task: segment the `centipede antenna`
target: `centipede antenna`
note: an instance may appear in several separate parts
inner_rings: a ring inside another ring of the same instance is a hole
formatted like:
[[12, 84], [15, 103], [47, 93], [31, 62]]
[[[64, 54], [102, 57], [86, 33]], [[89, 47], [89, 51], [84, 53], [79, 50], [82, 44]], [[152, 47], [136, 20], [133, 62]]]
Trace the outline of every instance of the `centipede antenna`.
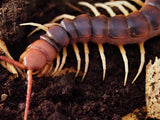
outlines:
[[48, 27], [45, 27], [44, 25], [37, 23], [30, 22], [26, 23], [23, 23], [19, 25], [21, 26], [25, 26], [29, 25], [38, 27], [43, 30], [46, 31], [48, 30]]
[[104, 53], [104, 49], [102, 45], [103, 44], [98, 44], [99, 52], [101, 57], [103, 70], [103, 81], [105, 79], [106, 69], [106, 59]]
[[77, 3], [80, 5], [82, 5], [87, 7], [90, 8], [95, 15], [96, 16], [100, 15], [100, 13], [96, 8], [96, 7], [91, 4], [87, 2], [82, 1]]
[[144, 4], [145, 3], [141, 0], [129, 0], [132, 1], [139, 5], [139, 6], [143, 6]]
[[77, 77], [79, 73], [81, 64], [81, 58], [79, 54], [79, 50], [77, 44], [75, 43], [71, 44], [73, 45], [73, 48], [76, 56], [77, 62], [77, 71], [75, 75], [75, 77]]
[[145, 61], [145, 52], [144, 43], [139, 43], [140, 50], [141, 56], [141, 62], [137, 73], [135, 77], [132, 82], [132, 84], [135, 82], [139, 75], [142, 71]]
[[123, 46], [121, 45], [118, 46], [120, 51], [121, 52], [124, 63], [125, 68], [125, 72], [124, 85], [125, 86], [127, 81], [128, 73], [129, 72], [128, 67], [128, 60], [126, 54], [126, 52]]
[[28, 112], [29, 110], [30, 100], [32, 85], [32, 79], [33, 81], [32, 76], [32, 70], [27, 70], [27, 82], [28, 80], [27, 89], [26, 103], [26, 104], [24, 116], [24, 120], [27, 120]]
[[55, 75], [59, 73], [63, 67], [66, 61], [67, 55], [67, 48], [65, 46], [63, 49], [63, 55], [60, 67], [59, 68], [55, 74]]
[[58, 52], [57, 55], [56, 66], [54, 70], [51, 74], [51, 76], [54, 76], [58, 69], [60, 64], [60, 56]]
[[121, 4], [133, 11], [138, 11], [138, 9], [133, 5], [127, 1], [116, 1], [116, 2]]
[[26, 69], [26, 66], [25, 65], [18, 62], [12, 59], [10, 59], [4, 56], [0, 56], [0, 60], [2, 60], [8, 63], [15, 65], [17, 67], [21, 68], [22, 69]]
[[105, 5], [102, 3], [96, 3], [94, 4], [96, 7], [100, 7], [104, 9], [109, 13], [111, 17], [115, 16], [116, 14], [110, 7]]
[[120, 4], [116, 2], [106, 2], [103, 4], [111, 6], [115, 6], [126, 16], [130, 13]]
[[88, 70], [89, 64], [89, 51], [88, 44], [86, 43], [84, 43], [84, 47], [85, 59], [85, 67], [83, 76], [81, 80], [82, 83]]

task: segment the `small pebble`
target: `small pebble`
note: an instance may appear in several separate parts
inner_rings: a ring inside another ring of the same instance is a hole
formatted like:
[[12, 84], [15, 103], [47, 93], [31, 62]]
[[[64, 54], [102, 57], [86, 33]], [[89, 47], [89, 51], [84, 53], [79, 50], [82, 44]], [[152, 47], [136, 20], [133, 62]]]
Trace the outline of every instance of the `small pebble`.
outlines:
[[2, 94], [1, 97], [1, 102], [5, 101], [7, 99], [8, 95], [6, 94]]

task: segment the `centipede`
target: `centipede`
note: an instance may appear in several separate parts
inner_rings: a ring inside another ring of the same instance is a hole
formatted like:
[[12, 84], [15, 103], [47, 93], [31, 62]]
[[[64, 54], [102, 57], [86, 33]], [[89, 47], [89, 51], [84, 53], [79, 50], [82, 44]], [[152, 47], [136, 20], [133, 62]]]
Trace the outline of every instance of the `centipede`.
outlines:
[[[83, 81], [87, 73], [89, 65], [89, 52], [88, 43], [91, 42], [99, 46], [98, 48], [102, 63], [103, 73], [102, 79], [105, 80], [106, 76], [106, 66], [107, 68], [106, 60], [104, 52], [103, 44], [110, 44], [114, 45], [118, 47], [122, 56], [124, 63], [125, 72], [124, 81], [124, 87], [126, 84], [129, 71], [128, 68], [128, 61], [125, 50], [123, 46], [129, 44], [137, 44], [139, 45], [141, 57], [140, 58], [140, 63], [138, 71], [135, 77], [131, 83], [134, 83], [142, 71], [145, 61], [145, 55], [144, 42], [160, 34], [160, 0], [145, 0], [144, 3], [140, 1], [132, 0], [143, 7], [138, 11], [133, 5], [126, 1], [118, 1], [102, 3], [96, 3], [92, 5], [86, 2], [79, 2], [79, 4], [87, 7], [91, 9], [95, 16], [93, 18], [87, 14], [82, 14], [77, 16], [73, 16], [64, 14], [64, 15], [58, 17], [49, 23], [44, 25], [36, 23], [28, 22], [30, 23], [22, 23], [21, 26], [30, 25], [39, 27], [30, 34], [32, 34], [36, 31], [41, 29], [47, 32], [39, 37], [40, 38], [28, 46], [26, 50], [22, 53], [20, 57], [19, 62], [8, 58], [4, 56], [0, 56], [0, 60], [7, 62], [16, 66], [17, 67], [27, 71], [27, 82], [28, 80], [27, 88], [26, 105], [24, 115], [24, 120], [27, 120], [28, 113], [29, 109], [32, 84], [33, 79], [31, 74], [36, 73], [38, 77], [42, 77], [46, 74], [53, 76], [59, 72], [63, 67], [65, 63], [67, 55], [67, 47], [70, 43], [72, 45], [76, 56], [77, 62], [77, 70], [75, 76], [77, 77], [79, 73], [81, 64], [81, 58], [79, 54], [79, 49], [76, 43], [82, 43], [84, 47], [85, 61], [85, 66], [83, 75], [81, 81]], [[117, 6], [121, 10], [123, 14], [116, 15], [108, 5], [113, 6]], [[101, 7], [107, 10], [111, 17], [101, 14], [95, 7]], [[131, 9], [131, 13], [127, 12], [122, 5], [123, 5]], [[62, 60], [60, 63], [60, 57], [59, 52], [61, 51], [63, 52]], [[54, 22], [58, 19], [63, 19], [59, 24]], [[51, 69], [53, 64], [56, 59], [56, 64], [55, 68]], [[36, 61], [39, 60], [39, 62]]]

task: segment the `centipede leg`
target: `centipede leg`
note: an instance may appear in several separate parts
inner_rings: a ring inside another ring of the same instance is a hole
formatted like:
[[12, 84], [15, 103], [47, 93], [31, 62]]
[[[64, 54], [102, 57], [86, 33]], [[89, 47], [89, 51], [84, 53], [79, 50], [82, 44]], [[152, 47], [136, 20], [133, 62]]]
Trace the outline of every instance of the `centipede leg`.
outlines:
[[29, 110], [30, 100], [32, 85], [32, 70], [27, 70], [27, 79], [28, 83], [27, 86], [27, 90], [26, 103], [25, 111], [24, 116], [24, 120], [27, 120], [28, 112]]
[[145, 54], [144, 43], [139, 43], [140, 50], [141, 56], [141, 62], [137, 73], [135, 77], [132, 82], [132, 84], [135, 82], [139, 75], [142, 71], [145, 61]]
[[125, 68], [125, 72], [124, 85], [125, 86], [127, 81], [128, 73], [129, 72], [128, 67], [128, 60], [126, 54], [126, 52], [123, 46], [121, 45], [118, 46], [120, 51], [121, 52], [124, 63]]
[[75, 75], [75, 77], [77, 77], [79, 73], [81, 64], [81, 58], [79, 54], [79, 50], [76, 43], [74, 43], [73, 46], [74, 51], [76, 56], [77, 62], [77, 71]]
[[137, 4], [142, 7], [144, 3], [142, 0], [129, 0], [135, 2]]
[[83, 81], [88, 70], [89, 62], [89, 51], [88, 44], [86, 43], [84, 43], [84, 47], [85, 59], [85, 67], [83, 77], [82, 76], [81, 83]]
[[55, 75], [59, 73], [63, 67], [66, 61], [67, 55], [67, 48], [65, 46], [63, 49], [63, 55], [60, 67], [59, 68], [55, 74]]
[[30, 22], [28, 23], [24, 23], [20, 24], [20, 26], [24, 26], [29, 25], [38, 27], [45, 31], [49, 30], [47, 29], [49, 28], [44, 26], [44, 25], [37, 23]]
[[52, 62], [46, 74], [47, 76], [50, 75], [53, 69], [53, 67], [54, 63]]
[[51, 76], [54, 76], [58, 69], [60, 64], [60, 56], [58, 52], [57, 55], [56, 66], [53, 72], [51, 72]]
[[[67, 14], [64, 14], [60, 15], [56, 17], [48, 23], [42, 25], [48, 28], [52, 26], [53, 25], [57, 24], [58, 26], [58, 23], [55, 23], [58, 21], [65, 18], [72, 19], [76, 18], [75, 17], [75, 16]], [[35, 28], [30, 34], [29, 32], [28, 38], [30, 36], [41, 29], [41, 27], [37, 26], [36, 30]]]
[[103, 70], [103, 81], [105, 79], [106, 69], [106, 59], [104, 53], [104, 49], [102, 45], [103, 44], [98, 44], [99, 52], [101, 57]]
[[111, 17], [115, 16], [117, 14], [110, 8], [112, 7], [107, 6], [102, 3], [95, 3], [96, 8], [97, 7], [100, 7], [104, 9], [109, 13]]
[[138, 11], [138, 9], [133, 5], [127, 1], [116, 1], [116, 2], [121, 4], [133, 11]]
[[82, 5], [87, 7], [91, 9], [95, 16], [101, 15], [100, 14], [100, 13], [96, 8], [96, 7], [91, 4], [87, 2], [82, 1], [77, 3], [80, 5]]
[[[29, 25], [38, 27], [40, 29], [44, 30], [46, 32], [48, 29], [49, 28], [41, 24], [37, 23], [30, 22], [28, 23], [24, 23], [20, 24], [20, 26], [24, 26]], [[29, 33], [27, 37], [29, 37], [35, 32], [37, 31], [31, 31], [33, 32]]]
[[125, 9], [125, 7], [123, 7], [120, 3], [116, 2], [107, 2], [103, 4], [111, 6], [115, 6], [126, 16], [130, 13], [126, 10], [128, 9]]
[[50, 69], [51, 63], [50, 61], [49, 63], [47, 63], [44, 67], [40, 72], [41, 73], [38, 73], [37, 77], [41, 77], [46, 74], [47, 74], [48, 70]]

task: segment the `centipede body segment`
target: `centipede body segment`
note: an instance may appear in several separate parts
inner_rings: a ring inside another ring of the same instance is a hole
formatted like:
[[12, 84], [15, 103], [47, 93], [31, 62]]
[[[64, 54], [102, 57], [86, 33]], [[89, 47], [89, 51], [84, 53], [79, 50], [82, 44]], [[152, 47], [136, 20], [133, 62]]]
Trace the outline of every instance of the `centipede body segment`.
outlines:
[[[27, 78], [28, 82], [27, 93], [26, 107], [25, 111], [24, 120], [27, 120], [31, 92], [32, 82], [32, 75], [33, 71], [37, 70], [37, 76], [41, 77], [46, 74], [55, 75], [62, 69], [67, 57], [67, 52], [66, 47], [72, 43], [77, 60], [77, 71], [75, 76], [77, 76], [80, 70], [81, 62], [81, 58], [79, 54], [79, 50], [76, 43], [81, 43], [84, 45], [85, 59], [85, 64], [84, 73], [82, 77], [82, 81], [83, 81], [88, 70], [89, 64], [89, 53], [88, 42], [92, 42], [98, 45], [99, 52], [101, 57], [103, 70], [103, 81], [105, 78], [107, 64], [104, 52], [103, 44], [107, 44], [105, 43], [116, 45], [119, 49], [122, 56], [124, 62], [125, 70], [124, 85], [126, 85], [128, 74], [129, 73], [128, 66], [128, 61], [125, 50], [123, 46], [129, 44], [139, 44], [141, 56], [141, 62], [137, 73], [132, 83], [137, 79], [142, 70], [145, 61], [145, 57], [144, 42], [147, 40], [160, 34], [160, 23], [159, 19], [160, 15], [160, 0], [146, 0], [144, 4], [137, 0], [132, 0], [140, 5], [143, 5], [139, 11], [136, 11], [136, 8], [127, 2], [123, 2], [117, 1], [115, 5], [121, 10], [124, 15], [116, 15], [112, 9], [106, 5], [114, 6], [113, 2], [109, 3], [100, 4], [102, 3], [96, 3], [95, 6], [85, 2], [80, 2], [79, 4], [89, 7], [95, 15], [93, 18], [86, 14], [82, 14], [78, 16], [62, 15], [60, 19], [64, 17], [60, 24], [54, 23], [49, 23], [45, 25], [38, 24], [34, 23], [25, 23], [20, 25], [31, 25], [36, 26], [46, 31], [46, 34], [40, 36], [40, 39], [32, 43], [21, 56], [19, 62], [6, 58], [8, 57], [0, 56], [1, 60], [8, 62], [22, 69], [27, 69]], [[107, 10], [111, 17], [106, 16], [101, 14], [96, 8], [97, 7], [105, 8]], [[53, 62], [57, 57], [57, 61], [55, 69], [51, 70]], [[122, 6], [126, 6], [132, 10], [133, 12], [129, 14], [127, 10]], [[63, 48], [63, 55], [61, 63], [59, 53]], [[41, 62], [36, 62], [38, 58]], [[52, 71], [49, 74], [48, 71]]]

